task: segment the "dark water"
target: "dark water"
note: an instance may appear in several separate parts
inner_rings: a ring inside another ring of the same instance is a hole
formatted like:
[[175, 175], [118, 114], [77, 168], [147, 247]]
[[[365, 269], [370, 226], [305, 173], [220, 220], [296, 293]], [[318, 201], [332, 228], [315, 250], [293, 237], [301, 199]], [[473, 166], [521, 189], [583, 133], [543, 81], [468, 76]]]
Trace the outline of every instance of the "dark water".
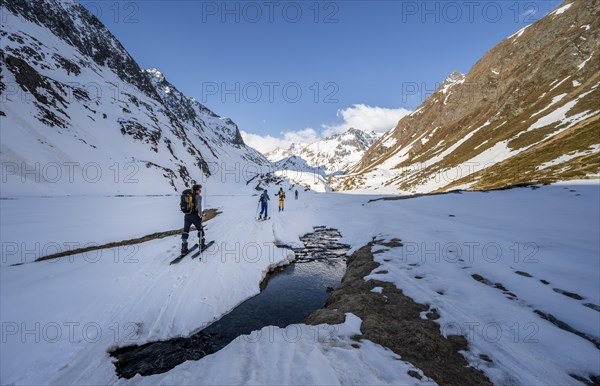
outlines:
[[147, 375], [163, 373], [188, 360], [198, 360], [205, 356], [220, 350], [240, 335], [249, 334], [266, 326], [284, 327], [296, 323], [302, 323], [310, 314], [324, 305], [329, 295], [328, 291], [338, 286], [346, 268], [345, 255], [349, 247], [338, 242], [341, 236], [337, 230], [323, 227], [315, 227], [315, 231], [302, 237], [305, 248], [292, 248], [298, 257], [295, 262], [269, 275], [261, 285], [261, 293], [247, 300], [216, 322], [188, 338], [176, 338], [166, 341], [153, 342], [140, 346], [127, 346], [109, 353], [116, 358], [115, 366], [118, 377], [131, 378], [136, 374]]

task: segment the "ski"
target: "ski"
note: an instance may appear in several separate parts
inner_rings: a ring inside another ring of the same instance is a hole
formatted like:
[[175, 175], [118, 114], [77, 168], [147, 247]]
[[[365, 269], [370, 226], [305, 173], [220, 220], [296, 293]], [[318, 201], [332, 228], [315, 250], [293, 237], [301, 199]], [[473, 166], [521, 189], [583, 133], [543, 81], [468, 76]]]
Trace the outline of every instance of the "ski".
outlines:
[[200, 245], [196, 244], [190, 248], [186, 254], [181, 254], [181, 255], [170, 262], [170, 265], [176, 264], [178, 263], [184, 258], [199, 247], [199, 246]]
[[257, 221], [264, 221], [272, 219], [270, 218], [272, 217], [268, 217], [266, 218], [258, 218]]
[[214, 244], [214, 241], [210, 241], [202, 248], [191, 257], [193, 259], [199, 256], [205, 251], [209, 248]]

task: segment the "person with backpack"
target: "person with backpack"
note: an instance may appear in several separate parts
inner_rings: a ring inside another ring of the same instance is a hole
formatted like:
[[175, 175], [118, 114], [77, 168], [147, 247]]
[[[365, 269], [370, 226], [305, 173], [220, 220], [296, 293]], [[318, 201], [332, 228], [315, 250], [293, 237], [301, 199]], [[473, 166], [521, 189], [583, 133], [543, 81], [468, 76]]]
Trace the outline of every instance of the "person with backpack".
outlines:
[[180, 207], [184, 215], [184, 227], [181, 239], [182, 239], [181, 255], [189, 253], [188, 244], [189, 233], [192, 223], [198, 231], [199, 244], [202, 250], [205, 246], [204, 230], [202, 224], [202, 209], [201, 204], [202, 200], [201, 191], [202, 186], [198, 184], [194, 184], [191, 189], [187, 189], [182, 192], [180, 202]]
[[268, 202], [270, 199], [267, 190], [264, 190], [264, 191], [259, 198], [259, 202], [261, 206], [261, 212], [260, 210], [259, 221], [262, 217], [263, 211], [264, 213], [264, 219], [267, 220]]
[[284, 192], [282, 187], [280, 187], [280, 189], [277, 195], [279, 198], [279, 210], [280, 212], [284, 210], [284, 206], [285, 192]]

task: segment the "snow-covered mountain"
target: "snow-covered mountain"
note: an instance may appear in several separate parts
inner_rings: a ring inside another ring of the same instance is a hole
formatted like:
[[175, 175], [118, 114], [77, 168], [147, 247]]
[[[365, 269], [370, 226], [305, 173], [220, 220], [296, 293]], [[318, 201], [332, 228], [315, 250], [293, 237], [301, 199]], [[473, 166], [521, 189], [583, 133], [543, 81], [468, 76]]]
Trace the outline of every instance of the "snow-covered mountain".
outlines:
[[600, 173], [600, 138], [599, 134], [600, 101], [600, 1], [567, 0], [547, 16], [507, 38], [492, 49], [465, 75], [454, 71], [419, 108], [401, 120], [395, 129], [382, 136], [365, 154], [362, 160], [352, 168], [348, 175], [337, 177], [333, 184], [336, 189], [345, 190], [361, 189], [394, 192], [420, 192], [443, 191], [459, 188], [491, 188], [525, 182], [541, 182], [598, 177]]
[[319, 192], [327, 192], [331, 191], [327, 181], [327, 173], [324, 166], [317, 167], [309, 165], [305, 159], [298, 156], [292, 155], [277, 161], [271, 162], [276, 175], [283, 178], [293, 184], [292, 189], [296, 189], [299, 187], [302, 189], [310, 189]]
[[298, 156], [292, 155], [272, 163], [275, 170], [294, 170], [312, 172], [325, 176], [326, 173], [324, 167], [318, 167], [310, 166], [304, 158]]
[[260, 153], [244, 144], [237, 127], [230, 119], [220, 117], [192, 98], [184, 96], [155, 69], [143, 71], [118, 41], [99, 20], [78, 3], [51, 0], [23, 1], [10, 0], [2, 3], [0, 90], [3, 96], [0, 111], [2, 130], [1, 154], [3, 169], [2, 195], [64, 194], [161, 194], [179, 191], [193, 180], [216, 184], [245, 182], [244, 169], [266, 167], [270, 164]]
[[277, 147], [277, 148], [271, 151], [264, 154], [266, 158], [273, 162], [277, 162], [291, 156], [299, 155], [302, 151], [303, 148], [309, 145], [309, 143], [294, 142], [286, 148]]
[[331, 136], [319, 141], [309, 144], [294, 143], [286, 149], [282, 149], [278, 148], [264, 155], [272, 161], [279, 161], [286, 157], [295, 156], [300, 157], [305, 160], [308, 165], [312, 167], [321, 168], [329, 175], [344, 172], [361, 159], [366, 150], [374, 143], [378, 136], [375, 132], [366, 132], [352, 128], [343, 133]]

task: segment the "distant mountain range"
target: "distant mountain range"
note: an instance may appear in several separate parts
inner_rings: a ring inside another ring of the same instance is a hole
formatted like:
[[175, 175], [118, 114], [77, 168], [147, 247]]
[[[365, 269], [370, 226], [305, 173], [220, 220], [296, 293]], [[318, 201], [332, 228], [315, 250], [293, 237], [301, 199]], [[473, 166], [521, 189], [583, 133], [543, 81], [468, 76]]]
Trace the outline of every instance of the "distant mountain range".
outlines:
[[[278, 148], [270, 152], [265, 154], [268, 159], [275, 162], [283, 160], [288, 157], [296, 156], [303, 159], [308, 167], [323, 170], [325, 176], [344, 172], [361, 159], [365, 151], [374, 143], [378, 136], [375, 132], [367, 132], [352, 128], [343, 133], [331, 136], [319, 141], [310, 144], [294, 143], [285, 149]], [[302, 162], [295, 160], [294, 163], [301, 167]], [[277, 167], [281, 167], [282, 163], [276, 163]], [[292, 165], [288, 161], [287, 165]]]
[[411, 114], [401, 119], [396, 127], [377, 140], [347, 174], [333, 178], [332, 186], [339, 190], [361, 189], [408, 193], [443, 191], [454, 189], [484, 189], [529, 182], [548, 182], [573, 179], [596, 178], [600, 177], [600, 2], [596, 0], [568, 0], [542, 19], [510, 36], [488, 52], [466, 75], [454, 72]]

